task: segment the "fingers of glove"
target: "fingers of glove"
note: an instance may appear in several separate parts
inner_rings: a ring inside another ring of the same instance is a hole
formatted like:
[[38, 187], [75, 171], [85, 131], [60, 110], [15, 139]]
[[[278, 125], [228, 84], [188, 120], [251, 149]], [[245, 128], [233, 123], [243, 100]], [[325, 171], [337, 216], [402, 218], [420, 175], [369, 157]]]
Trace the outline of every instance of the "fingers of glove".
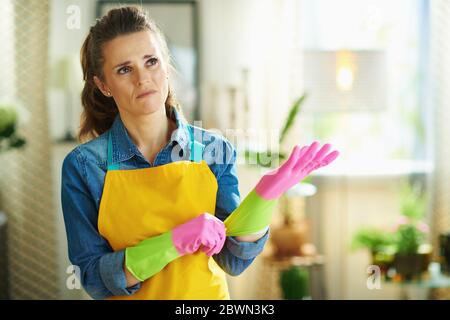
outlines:
[[[309, 146], [304, 146], [300, 151], [299, 158], [301, 158], [305, 155], [306, 151], [311, 147]], [[302, 171], [304, 171], [303, 169]]]
[[221, 239], [225, 237], [225, 226], [222, 221], [213, 215], [206, 212], [198, 216], [199, 222], [199, 232], [197, 238], [199, 241], [198, 247], [201, 247], [201, 250], [210, 256], [217, 251], [217, 245], [224, 241]]
[[209, 252], [211, 249], [209, 246], [202, 245], [200, 250], [205, 253]]
[[317, 150], [319, 147], [319, 143], [315, 140], [304, 153], [304, 155], [298, 159], [295, 165], [292, 169], [295, 173], [301, 170], [309, 164], [316, 154]]
[[213, 247], [207, 253], [208, 256], [212, 256], [212, 255], [220, 253], [224, 245], [226, 238], [225, 236], [219, 238], [217, 244]]
[[215, 243], [214, 245], [208, 246], [203, 246], [201, 250], [208, 256], [212, 256], [213, 253], [215, 249], [217, 244]]
[[185, 255], [187, 253], [191, 254], [197, 251], [198, 251], [199, 248], [201, 244], [200, 241], [197, 240], [193, 242], [188, 242], [182, 245], [181, 247], [182, 251]]
[[318, 151], [314, 157], [309, 163], [303, 170], [304, 171], [308, 173], [320, 167], [322, 162], [328, 153], [331, 148], [331, 145], [327, 143], [328, 144], [323, 145], [321, 149]]
[[293, 149], [288, 159], [280, 168], [291, 169], [295, 164], [296, 163], [300, 153], [301, 149], [299, 145], [296, 145]]
[[219, 226], [219, 230], [216, 230], [213, 236], [214, 242], [214, 244], [209, 246], [209, 250], [205, 251], [208, 256], [212, 256], [212, 255], [217, 253], [220, 252], [221, 249], [223, 245], [223, 241], [225, 237], [225, 235], [224, 228], [223, 228]]
[[325, 166], [329, 164], [335, 160], [338, 157], [340, 153], [338, 151], [334, 151], [332, 152], [325, 156], [326, 157], [319, 162], [317, 164], [316, 162], [314, 168], [311, 170], [315, 170], [317, 169]]
[[333, 161], [338, 157], [339, 153], [338, 151], [334, 151], [326, 155], [322, 160], [317, 162], [315, 161], [312, 162], [303, 170], [308, 173], [308, 174], [314, 170], [318, 169], [325, 166], [329, 164]]
[[222, 236], [224, 236], [226, 233], [226, 228], [224, 224], [221, 220], [217, 219], [219, 221], [216, 221], [215, 228], [216, 232], [220, 234]]
[[299, 157], [302, 157], [308, 149], [310, 147], [308, 146], [303, 146], [300, 150]]
[[217, 245], [215, 249], [216, 249], [213, 254], [219, 254], [222, 249], [225, 243], [226, 239], [226, 235], [224, 235], [224, 236], [220, 238], [220, 241]]
[[210, 248], [214, 247], [217, 243], [217, 232], [214, 230], [212, 229], [207, 232], [203, 234], [200, 236], [202, 248], [205, 247]]
[[200, 236], [201, 245], [205, 247], [210, 247], [208, 248], [215, 246], [217, 242], [215, 235], [215, 231], [211, 231]]
[[216, 231], [217, 232], [213, 235], [212, 239], [214, 239], [214, 245], [211, 245], [202, 247], [202, 251], [206, 253], [209, 257], [220, 252], [224, 244], [226, 238], [225, 229], [221, 226], [220, 225], [220, 230]]
[[331, 144], [330, 144], [326, 143], [328, 144], [323, 145], [321, 149], [318, 151], [313, 159], [314, 162], [320, 163], [325, 157], [329, 152], [331, 148]]
[[215, 255], [215, 252], [217, 245], [214, 246], [205, 251], [205, 254], [209, 257], [211, 257], [214, 253]]
[[324, 166], [330, 164], [332, 162], [338, 157], [340, 153], [336, 150], [335, 150], [325, 157], [326, 158], [321, 161], [321, 166]]

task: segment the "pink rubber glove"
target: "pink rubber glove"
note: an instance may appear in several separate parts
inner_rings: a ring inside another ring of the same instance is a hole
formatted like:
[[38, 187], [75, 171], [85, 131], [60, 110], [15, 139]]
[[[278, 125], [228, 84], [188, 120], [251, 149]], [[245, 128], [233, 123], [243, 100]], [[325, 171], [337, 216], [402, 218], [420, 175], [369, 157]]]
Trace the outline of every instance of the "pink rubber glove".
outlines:
[[179, 255], [191, 254], [195, 252], [202, 246], [202, 251], [206, 253], [209, 256], [220, 252], [224, 244], [226, 235], [225, 234], [225, 227], [222, 221], [209, 213], [204, 213], [187, 222], [176, 227], [172, 231], [172, 241], [176, 249], [181, 254]]
[[331, 148], [331, 144], [325, 144], [318, 152], [319, 146], [319, 142], [315, 142], [308, 146], [300, 147], [299, 145], [295, 146], [288, 160], [278, 168], [264, 175], [258, 183], [255, 188], [256, 193], [263, 198], [267, 200], [275, 199], [281, 196], [286, 191], [298, 183], [312, 172], [312, 171], [327, 165], [333, 161], [338, 157], [339, 153], [338, 151], [329, 152]]
[[201, 250], [206, 253], [207, 256], [213, 256], [211, 255], [217, 254], [221, 251], [224, 245], [226, 238], [225, 226], [224, 225], [223, 234], [222, 231], [219, 235], [219, 239], [216, 240], [215, 244], [211, 245], [213, 246], [202, 245]]

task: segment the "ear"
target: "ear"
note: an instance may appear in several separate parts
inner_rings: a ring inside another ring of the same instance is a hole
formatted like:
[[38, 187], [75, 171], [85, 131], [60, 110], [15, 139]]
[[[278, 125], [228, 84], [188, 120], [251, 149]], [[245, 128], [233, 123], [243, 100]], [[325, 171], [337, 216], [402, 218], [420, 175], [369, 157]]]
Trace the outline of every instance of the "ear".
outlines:
[[95, 83], [98, 88], [105, 96], [109, 97], [111, 96], [111, 92], [105, 83], [104, 83], [96, 76], [93, 77]]

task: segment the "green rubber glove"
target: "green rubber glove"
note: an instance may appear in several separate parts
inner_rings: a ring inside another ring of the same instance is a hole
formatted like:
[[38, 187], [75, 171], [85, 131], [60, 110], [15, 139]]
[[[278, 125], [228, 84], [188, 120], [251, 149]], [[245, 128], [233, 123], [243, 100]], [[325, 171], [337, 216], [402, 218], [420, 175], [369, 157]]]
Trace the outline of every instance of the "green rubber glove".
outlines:
[[172, 241], [172, 232], [170, 231], [160, 235], [146, 239], [135, 246], [126, 248], [125, 253], [125, 263], [127, 268], [134, 277], [140, 281], [143, 281], [162, 270], [167, 264], [181, 256], [181, 255], [176, 249]]
[[266, 200], [262, 198], [256, 192], [254, 188], [241, 203], [227, 218], [224, 222], [227, 232], [227, 236], [238, 236], [254, 234], [261, 232], [264, 229], [270, 224], [273, 210], [277, 203], [277, 199], [273, 200]]

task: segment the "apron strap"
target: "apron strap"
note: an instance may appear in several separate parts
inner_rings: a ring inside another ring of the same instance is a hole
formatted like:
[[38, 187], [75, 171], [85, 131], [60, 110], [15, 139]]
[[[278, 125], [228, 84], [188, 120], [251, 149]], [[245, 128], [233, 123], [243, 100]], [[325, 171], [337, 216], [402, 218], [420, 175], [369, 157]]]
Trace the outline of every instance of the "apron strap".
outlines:
[[108, 156], [107, 161], [108, 170], [119, 170], [119, 164], [113, 164], [112, 159], [112, 144], [111, 131], [109, 131], [108, 136], [108, 148], [107, 152]]
[[203, 154], [205, 147], [205, 145], [200, 143], [194, 139], [193, 128], [192, 126], [189, 126], [190, 140], [190, 161], [199, 162], [203, 161]]

